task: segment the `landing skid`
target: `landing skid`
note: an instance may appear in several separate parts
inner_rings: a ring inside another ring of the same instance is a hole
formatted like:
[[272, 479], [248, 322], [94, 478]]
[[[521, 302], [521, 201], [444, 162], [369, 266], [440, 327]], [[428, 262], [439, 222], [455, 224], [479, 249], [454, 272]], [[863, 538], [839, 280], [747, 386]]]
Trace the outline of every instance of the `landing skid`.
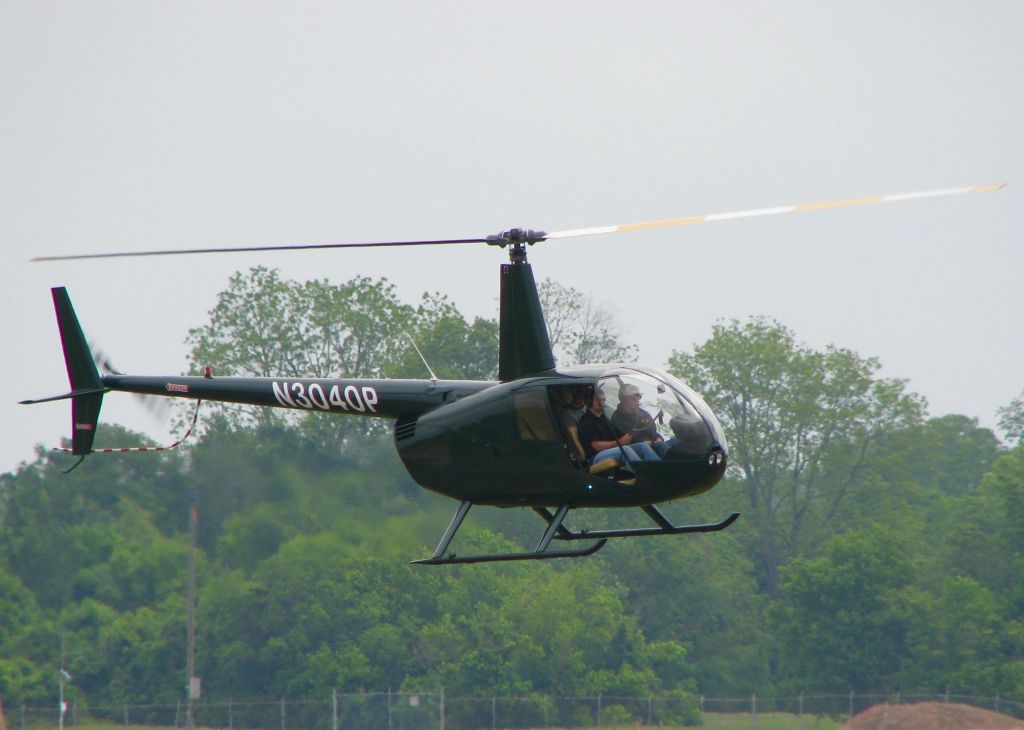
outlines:
[[[662, 535], [672, 535], [693, 533], [714, 532], [729, 528], [739, 517], [741, 513], [735, 512], [720, 522], [694, 525], [675, 526], [653, 505], [648, 505], [641, 508], [660, 526], [653, 528], [644, 528], [609, 530], [582, 530], [578, 532], [572, 532], [561, 526], [554, 538], [562, 540], [581, 540]], [[550, 523], [554, 518], [546, 508], [534, 508], [537, 513]]]
[[[473, 503], [463, 500], [431, 557], [410, 562], [414, 564], [438, 565], [443, 564], [458, 564], [584, 557], [594, 554], [604, 546], [610, 538], [713, 532], [725, 529], [735, 522], [741, 514], [735, 512], [721, 522], [695, 525], [675, 526], [653, 505], [641, 507], [658, 526], [650, 528], [603, 530], [573, 532], [564, 526], [563, 522], [570, 508], [569, 504], [561, 504], [553, 514], [545, 507], [534, 507], [535, 511], [549, 524], [535, 550], [528, 552], [458, 556], [453, 553], [445, 553]], [[547, 551], [552, 539], [567, 540], [595, 540], [594, 544], [582, 549]]]

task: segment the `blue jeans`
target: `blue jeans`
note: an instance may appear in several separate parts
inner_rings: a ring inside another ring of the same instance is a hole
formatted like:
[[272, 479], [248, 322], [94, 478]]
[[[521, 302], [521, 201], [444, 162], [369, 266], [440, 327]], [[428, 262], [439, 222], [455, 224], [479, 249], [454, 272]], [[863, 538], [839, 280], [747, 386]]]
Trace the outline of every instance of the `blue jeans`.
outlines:
[[664, 458], [666, 454], [672, 447], [678, 443], [678, 438], [672, 437], [667, 441], [663, 440], [655, 442], [651, 444], [656, 453], [661, 457]]
[[595, 464], [607, 458], [623, 460], [623, 452], [624, 450], [629, 461], [660, 461], [661, 457], [656, 453], [649, 443], [645, 442], [641, 442], [623, 446], [618, 446], [600, 451], [591, 459], [591, 463]]

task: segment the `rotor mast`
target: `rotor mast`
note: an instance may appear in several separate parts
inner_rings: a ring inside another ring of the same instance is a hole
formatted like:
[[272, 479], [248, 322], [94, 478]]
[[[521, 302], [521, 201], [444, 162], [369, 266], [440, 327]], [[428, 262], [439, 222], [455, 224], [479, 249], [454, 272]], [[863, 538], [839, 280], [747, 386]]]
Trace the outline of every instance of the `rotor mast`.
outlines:
[[531, 266], [527, 261], [526, 246], [545, 240], [546, 234], [542, 231], [517, 228], [487, 237], [486, 242], [491, 245], [509, 248], [510, 263], [501, 265], [499, 345], [499, 380], [506, 382], [526, 376], [553, 370], [555, 362], [546, 324]]

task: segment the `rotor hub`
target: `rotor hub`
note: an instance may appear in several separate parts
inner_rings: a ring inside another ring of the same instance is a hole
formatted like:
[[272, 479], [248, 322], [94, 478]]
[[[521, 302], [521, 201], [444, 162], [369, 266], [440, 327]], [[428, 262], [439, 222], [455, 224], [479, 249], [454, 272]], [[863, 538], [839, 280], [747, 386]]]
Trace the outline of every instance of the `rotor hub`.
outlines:
[[545, 240], [547, 235], [544, 231], [536, 231], [529, 229], [514, 228], [497, 234], [486, 236], [486, 244], [509, 249], [510, 261], [514, 264], [526, 262], [526, 246]]

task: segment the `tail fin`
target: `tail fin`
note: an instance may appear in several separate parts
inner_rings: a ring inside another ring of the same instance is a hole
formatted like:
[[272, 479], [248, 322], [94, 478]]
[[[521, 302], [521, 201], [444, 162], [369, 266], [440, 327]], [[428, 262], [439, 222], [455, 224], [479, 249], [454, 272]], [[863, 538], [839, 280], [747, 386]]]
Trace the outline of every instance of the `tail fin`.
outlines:
[[103, 396], [107, 389], [103, 384], [65, 287], [54, 287], [52, 293], [71, 391], [63, 395], [35, 400], [21, 401], [24, 405], [71, 398], [72, 402], [72, 454], [83, 456], [91, 452]]
[[52, 291], [53, 299], [72, 396], [72, 454], [85, 455], [91, 451], [99, 416], [103, 394], [105, 390], [84, 335], [65, 287], [54, 287]]

